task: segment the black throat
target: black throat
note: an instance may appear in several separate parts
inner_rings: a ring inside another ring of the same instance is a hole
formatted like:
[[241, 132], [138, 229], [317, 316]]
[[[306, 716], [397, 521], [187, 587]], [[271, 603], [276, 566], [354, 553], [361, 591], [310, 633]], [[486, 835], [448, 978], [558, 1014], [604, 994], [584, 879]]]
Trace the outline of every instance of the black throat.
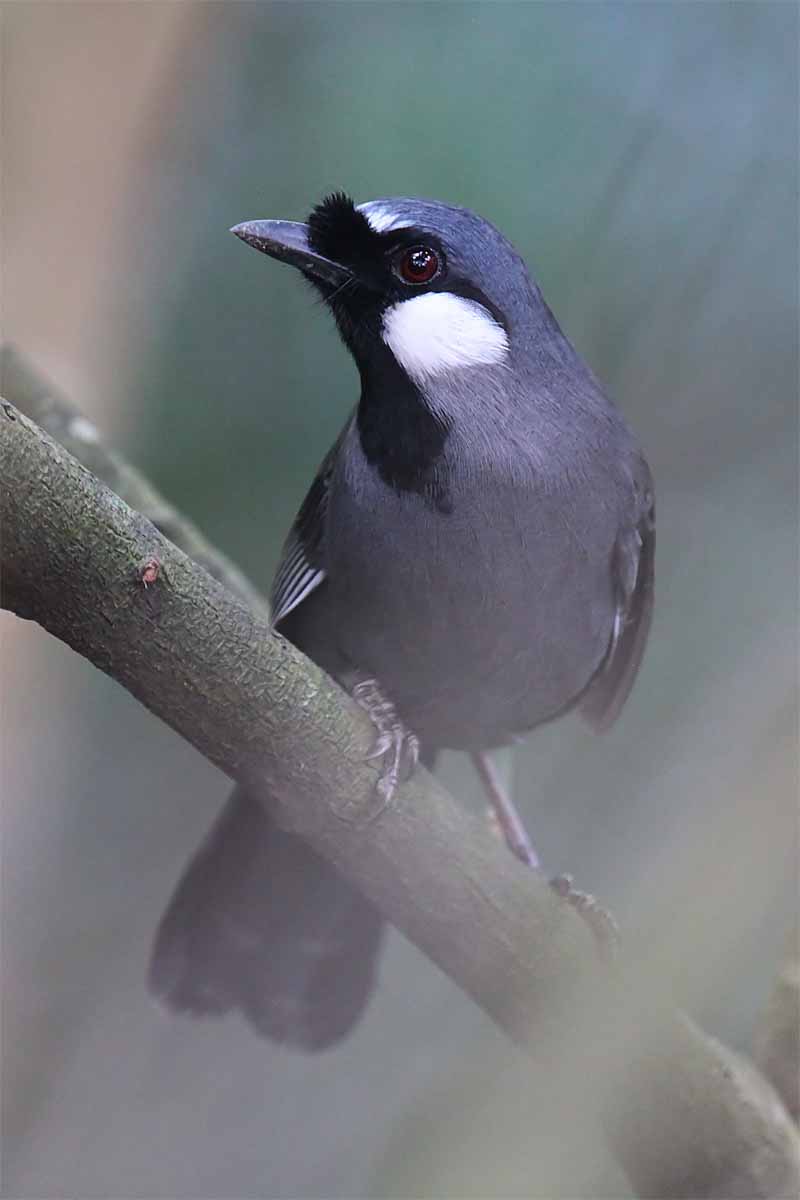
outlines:
[[[309, 243], [322, 255], [353, 268], [354, 278], [338, 288], [310, 276], [310, 281], [324, 297], [333, 314], [340, 333], [360, 371], [362, 387], [357, 416], [357, 426], [364, 455], [387, 485], [399, 491], [419, 493], [442, 511], [450, 511], [442, 460], [451, 422], [435, 414], [382, 339], [382, 321], [385, 308], [402, 297], [402, 291], [395, 294], [389, 290], [398, 286], [386, 267], [385, 254], [396, 242], [397, 234], [376, 232], [347, 195], [334, 192], [312, 211], [308, 219]], [[409, 228], [402, 235], [408, 238], [422, 237]]]
[[366, 359], [358, 354], [362, 385], [357, 415], [357, 426], [363, 451], [369, 463], [374, 466], [385, 483], [396, 490], [419, 493], [441, 512], [449, 512], [451, 508], [443, 459], [445, 446], [451, 427], [449, 420], [433, 412], [388, 348], [381, 342], [369, 350]]

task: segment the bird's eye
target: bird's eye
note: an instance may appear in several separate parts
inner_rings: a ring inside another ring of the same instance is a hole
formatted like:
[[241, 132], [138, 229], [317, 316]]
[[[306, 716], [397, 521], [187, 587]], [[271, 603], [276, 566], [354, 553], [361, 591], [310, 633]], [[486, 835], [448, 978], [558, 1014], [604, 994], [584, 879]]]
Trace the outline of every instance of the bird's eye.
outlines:
[[439, 257], [434, 250], [426, 246], [416, 246], [403, 251], [398, 258], [396, 268], [400, 276], [406, 283], [418, 285], [430, 282], [438, 272], [440, 267]]

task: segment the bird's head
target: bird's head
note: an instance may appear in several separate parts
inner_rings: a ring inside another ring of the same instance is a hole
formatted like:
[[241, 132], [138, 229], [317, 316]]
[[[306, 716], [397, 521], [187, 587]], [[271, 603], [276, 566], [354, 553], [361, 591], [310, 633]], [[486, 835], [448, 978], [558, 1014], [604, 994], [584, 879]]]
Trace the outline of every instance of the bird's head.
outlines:
[[528, 333], [533, 312], [544, 307], [539, 293], [510, 243], [487, 221], [466, 209], [428, 200], [390, 197], [357, 205], [343, 193], [333, 193], [314, 208], [306, 223], [266, 220], [248, 221], [231, 230], [248, 244], [277, 259], [295, 265], [314, 284], [332, 310], [341, 334], [363, 372], [375, 358], [390, 352], [413, 383], [422, 387], [436, 378], [465, 368], [507, 363], [516, 338]]

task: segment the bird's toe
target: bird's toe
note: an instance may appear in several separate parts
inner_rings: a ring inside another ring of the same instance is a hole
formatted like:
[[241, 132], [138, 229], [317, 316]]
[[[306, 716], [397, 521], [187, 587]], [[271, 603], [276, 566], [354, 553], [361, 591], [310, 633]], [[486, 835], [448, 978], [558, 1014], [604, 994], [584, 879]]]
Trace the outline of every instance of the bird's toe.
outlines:
[[419, 740], [402, 722], [393, 704], [385, 696], [375, 679], [361, 679], [352, 689], [352, 696], [369, 717], [376, 730], [376, 738], [367, 756], [367, 761], [381, 760], [381, 773], [375, 789], [385, 803], [390, 801], [399, 784], [411, 776], [419, 760], [420, 750]]

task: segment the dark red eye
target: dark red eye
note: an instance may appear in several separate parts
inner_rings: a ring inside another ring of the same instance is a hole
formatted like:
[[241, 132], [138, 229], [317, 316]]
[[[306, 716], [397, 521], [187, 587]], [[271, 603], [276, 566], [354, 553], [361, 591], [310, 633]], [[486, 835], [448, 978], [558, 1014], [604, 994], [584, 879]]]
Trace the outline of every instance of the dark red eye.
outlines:
[[404, 251], [399, 260], [399, 272], [404, 281], [410, 284], [423, 284], [429, 282], [437, 273], [439, 269], [439, 259], [437, 255], [430, 247], [422, 246], [416, 246]]

